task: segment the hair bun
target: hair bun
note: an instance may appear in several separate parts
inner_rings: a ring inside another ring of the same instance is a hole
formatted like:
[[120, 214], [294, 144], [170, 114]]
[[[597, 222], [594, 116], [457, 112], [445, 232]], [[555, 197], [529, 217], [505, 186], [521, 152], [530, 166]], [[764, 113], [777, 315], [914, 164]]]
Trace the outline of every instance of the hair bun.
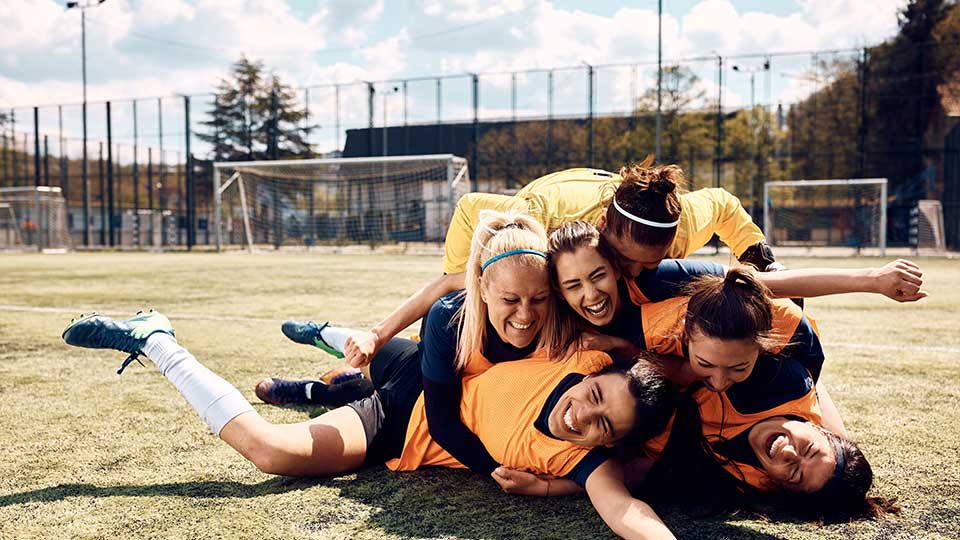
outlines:
[[668, 165], [655, 172], [655, 176], [649, 182], [650, 190], [662, 196], [666, 196], [677, 190], [678, 184], [683, 181], [683, 173], [679, 166], [673, 165]]

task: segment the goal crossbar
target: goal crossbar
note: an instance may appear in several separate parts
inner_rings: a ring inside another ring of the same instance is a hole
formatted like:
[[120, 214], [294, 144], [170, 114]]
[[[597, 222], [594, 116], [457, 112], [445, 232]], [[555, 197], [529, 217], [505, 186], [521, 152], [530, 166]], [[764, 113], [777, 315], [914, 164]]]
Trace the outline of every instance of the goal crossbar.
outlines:
[[312, 245], [316, 242], [377, 242], [405, 240], [435, 242], [442, 238], [459, 196], [471, 189], [467, 159], [451, 154], [219, 162], [213, 164], [214, 234], [218, 251], [224, 243], [235, 244], [241, 242], [253, 251], [255, 244], [272, 243], [275, 249], [286, 243]]

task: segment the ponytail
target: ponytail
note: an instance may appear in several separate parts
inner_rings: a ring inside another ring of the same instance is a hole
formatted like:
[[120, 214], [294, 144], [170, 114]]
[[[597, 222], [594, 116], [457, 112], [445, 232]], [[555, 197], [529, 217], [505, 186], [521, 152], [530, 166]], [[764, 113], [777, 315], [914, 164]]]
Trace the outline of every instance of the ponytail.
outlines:
[[634, 243], [646, 246], [665, 247], [673, 241], [681, 214], [680, 193], [684, 190], [685, 180], [682, 169], [676, 165], [666, 165], [652, 166], [654, 156], [650, 155], [642, 162], [621, 168], [619, 173], [623, 180], [616, 191], [606, 214], [606, 226], [608, 231], [618, 237], [630, 238]]
[[696, 331], [707, 337], [723, 340], [753, 340], [764, 350], [775, 346], [773, 331], [773, 312], [769, 289], [760, 282], [753, 270], [746, 267], [733, 267], [723, 276], [703, 275], [684, 287], [684, 293], [689, 296], [684, 326], [684, 337], [687, 341]]

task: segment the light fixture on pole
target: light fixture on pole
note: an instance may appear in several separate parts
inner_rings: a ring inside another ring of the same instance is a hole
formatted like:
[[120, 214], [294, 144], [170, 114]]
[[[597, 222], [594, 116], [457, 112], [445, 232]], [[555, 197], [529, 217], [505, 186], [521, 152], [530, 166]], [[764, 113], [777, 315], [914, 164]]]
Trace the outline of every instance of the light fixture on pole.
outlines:
[[382, 142], [382, 154], [385, 158], [388, 154], [388, 97], [399, 92], [399, 86], [394, 86], [389, 89], [382, 92], [383, 101], [382, 108], [383, 119]]
[[66, 9], [79, 9], [81, 13], [81, 38], [82, 60], [82, 133], [83, 141], [82, 164], [83, 196], [83, 218], [84, 222], [83, 235], [83, 242], [86, 247], [90, 244], [90, 221], [89, 217], [90, 203], [88, 176], [87, 131], [87, 100], [86, 77], [86, 51], [85, 28], [85, 17], [86, 9], [97, 6], [105, 2], [106, 0], [87, 0], [83, 1], [70, 1], [66, 3]]
[[754, 164], [757, 169], [750, 177], [750, 184], [749, 205], [751, 218], [756, 215], [755, 200], [755, 187], [756, 179], [759, 174], [759, 150], [757, 142], [757, 137], [758, 123], [756, 119], [755, 78], [756, 73], [761, 72], [768, 72], [770, 68], [770, 62], [768, 58], [761, 66], [746, 67], [738, 64], [732, 66], [733, 70], [739, 73], [749, 74], [750, 80], [750, 124], [752, 135], [753, 156]]

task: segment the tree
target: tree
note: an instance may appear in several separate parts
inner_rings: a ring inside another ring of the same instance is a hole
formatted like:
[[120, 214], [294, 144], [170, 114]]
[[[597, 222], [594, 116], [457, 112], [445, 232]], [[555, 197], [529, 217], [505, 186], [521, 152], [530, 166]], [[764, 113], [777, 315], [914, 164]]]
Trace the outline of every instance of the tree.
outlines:
[[[705, 105], [706, 90], [700, 86], [700, 78], [689, 68], [677, 65], [663, 67], [662, 73], [661, 96], [661, 137], [662, 155], [660, 161], [666, 163], [674, 163], [689, 158], [691, 147], [703, 149], [711, 147], [714, 128], [710, 126], [710, 119], [696, 109]], [[655, 77], [651, 85], [637, 101], [637, 110], [654, 123], [644, 122], [637, 127], [650, 132], [650, 153], [655, 147], [655, 115], [657, 103], [657, 93]]]
[[264, 73], [263, 62], [252, 61], [244, 56], [233, 65], [232, 76], [219, 82], [215, 94], [215, 103], [207, 121], [200, 122], [208, 128], [208, 132], [197, 134], [200, 139], [212, 145], [211, 156], [217, 161], [272, 159], [276, 157], [309, 155], [311, 148], [306, 139], [312, 126], [303, 126], [309, 112], [297, 105], [295, 90], [281, 82], [278, 76], [272, 73]]

